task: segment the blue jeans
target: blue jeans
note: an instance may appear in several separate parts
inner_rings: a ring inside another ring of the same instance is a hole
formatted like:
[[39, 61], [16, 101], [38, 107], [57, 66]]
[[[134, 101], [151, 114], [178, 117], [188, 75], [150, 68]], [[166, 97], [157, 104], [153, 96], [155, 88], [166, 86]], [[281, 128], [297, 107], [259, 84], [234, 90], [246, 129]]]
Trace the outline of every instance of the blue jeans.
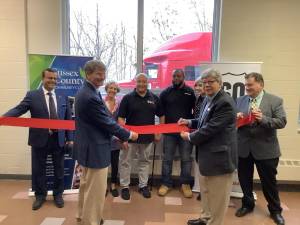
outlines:
[[170, 187], [173, 185], [172, 178], [172, 169], [174, 156], [178, 145], [179, 152], [180, 154], [181, 164], [180, 183], [183, 184], [190, 184], [192, 179], [191, 175], [192, 163], [192, 149], [193, 147], [191, 143], [187, 141], [185, 141], [179, 136], [181, 135], [164, 135], [163, 146], [163, 151], [162, 174], [162, 184], [167, 186]]

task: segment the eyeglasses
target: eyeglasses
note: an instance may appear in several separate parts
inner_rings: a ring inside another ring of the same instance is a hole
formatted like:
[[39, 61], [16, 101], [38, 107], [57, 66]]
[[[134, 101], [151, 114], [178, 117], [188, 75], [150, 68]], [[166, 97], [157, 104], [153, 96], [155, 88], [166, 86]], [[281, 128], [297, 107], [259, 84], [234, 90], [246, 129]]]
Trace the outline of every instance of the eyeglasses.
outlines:
[[205, 84], [212, 85], [215, 81], [216, 83], [216, 79], [208, 81], [202, 81], [203, 85], [207, 85]]

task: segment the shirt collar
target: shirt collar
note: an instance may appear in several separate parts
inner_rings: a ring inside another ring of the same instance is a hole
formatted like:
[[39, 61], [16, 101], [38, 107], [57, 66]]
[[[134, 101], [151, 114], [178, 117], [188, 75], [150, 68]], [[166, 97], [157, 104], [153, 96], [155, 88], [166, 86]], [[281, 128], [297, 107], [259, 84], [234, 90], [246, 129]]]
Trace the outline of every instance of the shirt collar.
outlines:
[[252, 101], [250, 100], [255, 99], [257, 102], [258, 100], [259, 102], [260, 98], [261, 100], [264, 94], [264, 90], [262, 90], [255, 98], [251, 98], [249, 95], [249, 100]]
[[208, 101], [208, 102], [212, 102], [215, 97], [220, 91], [221, 89], [220, 90], [216, 92], [213, 96], [207, 96], [206, 94], [206, 97]]
[[177, 88], [172, 84], [171, 87], [172, 89], [179, 90], [187, 88], [186, 87], [185, 80], [181, 86]]
[[55, 90], [54, 89], [51, 91], [46, 90], [44, 86], [42, 86], [42, 88], [44, 95], [47, 95], [49, 92], [52, 93], [52, 96], [55, 96]]
[[143, 97], [147, 97], [149, 94], [149, 90], [147, 90], [146, 94], [143, 96], [139, 95], [136, 90], [136, 89], [135, 87], [134, 92], [135, 95], [143, 98]]
[[96, 92], [100, 92], [97, 90], [99, 89], [95, 87], [93, 83], [86, 79], [86, 82], [90, 84], [96, 91]]

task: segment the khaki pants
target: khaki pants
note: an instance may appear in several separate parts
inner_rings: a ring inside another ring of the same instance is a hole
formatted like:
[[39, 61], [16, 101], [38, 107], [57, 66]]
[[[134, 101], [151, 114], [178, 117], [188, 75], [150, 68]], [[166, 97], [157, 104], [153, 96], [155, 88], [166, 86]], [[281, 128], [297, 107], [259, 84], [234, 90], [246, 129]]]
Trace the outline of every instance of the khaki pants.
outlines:
[[201, 195], [202, 209], [200, 217], [203, 219], [207, 220], [207, 225], [222, 225], [229, 203], [233, 179], [233, 173], [223, 175], [215, 176], [200, 176]]
[[78, 204], [78, 210], [77, 217], [78, 225], [99, 225], [103, 215], [102, 216], [104, 206], [106, 189], [107, 187], [107, 176], [108, 168], [98, 169], [94, 169], [90, 168], [82, 167], [82, 175], [80, 179], [79, 199]]
[[138, 168], [139, 184], [139, 188], [145, 187], [148, 183], [149, 171], [150, 163], [151, 165], [150, 155], [152, 151], [154, 146], [153, 143], [145, 144], [129, 143], [129, 148], [126, 150], [121, 150], [120, 153], [120, 164], [119, 168], [120, 174], [120, 184], [122, 188], [128, 188], [130, 183], [130, 178], [131, 172], [133, 155], [137, 153], [138, 157], [138, 162], [137, 166]]

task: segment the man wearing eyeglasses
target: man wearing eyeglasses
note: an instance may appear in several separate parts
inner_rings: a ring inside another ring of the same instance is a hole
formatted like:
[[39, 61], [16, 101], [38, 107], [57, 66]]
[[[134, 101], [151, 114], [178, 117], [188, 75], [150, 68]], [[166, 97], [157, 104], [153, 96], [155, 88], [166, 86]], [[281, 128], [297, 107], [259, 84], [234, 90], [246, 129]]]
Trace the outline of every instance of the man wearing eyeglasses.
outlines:
[[240, 184], [243, 191], [242, 207], [238, 209], [235, 215], [238, 217], [242, 217], [252, 212], [255, 206], [255, 202], [253, 194], [253, 181], [254, 165], [255, 163], [261, 182], [263, 193], [268, 203], [268, 207], [271, 217], [277, 225], [284, 225], [285, 221], [281, 214], [282, 210], [278, 193], [276, 177], [279, 158], [281, 154], [277, 137], [277, 129], [283, 129], [287, 122], [282, 99], [276, 96], [270, 94], [264, 91], [264, 80], [261, 74], [252, 72], [245, 76], [245, 87], [247, 95], [241, 97], [237, 99], [238, 117], [242, 117], [250, 113], [255, 117], [255, 123], [238, 128], [238, 152], [239, 156], [238, 173]]
[[182, 138], [189, 141], [197, 147], [198, 151], [198, 157], [200, 173], [200, 180], [202, 203], [202, 210], [198, 219], [193, 219], [188, 221], [187, 225], [222, 225], [223, 221], [229, 202], [233, 178], [233, 173], [237, 166], [237, 152], [236, 129], [236, 114], [235, 103], [233, 99], [221, 89], [222, 85], [222, 78], [220, 73], [216, 70], [212, 69], [208, 69], [202, 73], [202, 80], [206, 96], [202, 105], [199, 118], [190, 120], [180, 118], [178, 125], [186, 125], [197, 130], [191, 133], [185, 132], [180, 133]]

